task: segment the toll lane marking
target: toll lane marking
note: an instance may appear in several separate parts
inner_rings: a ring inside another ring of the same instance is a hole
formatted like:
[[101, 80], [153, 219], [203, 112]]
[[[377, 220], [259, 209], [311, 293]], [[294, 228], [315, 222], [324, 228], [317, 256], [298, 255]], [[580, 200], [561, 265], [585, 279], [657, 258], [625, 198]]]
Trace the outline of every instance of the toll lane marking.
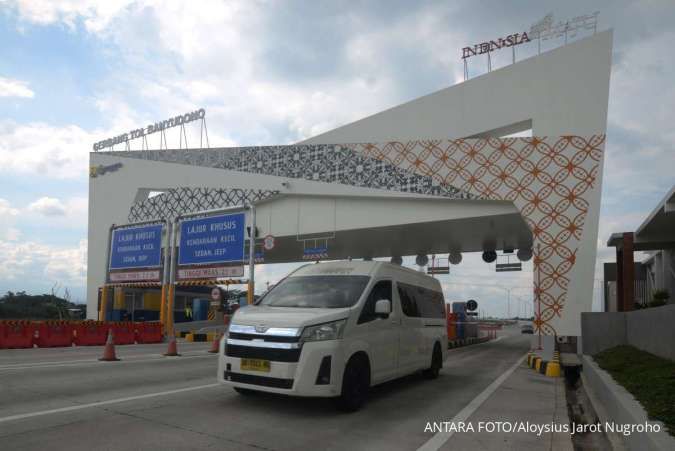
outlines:
[[[450, 422], [456, 424], [460, 422], [466, 422], [471, 415], [492, 395], [513, 372], [521, 365], [523, 360], [528, 355], [527, 354], [518, 358], [514, 365], [508, 369], [497, 378], [458, 413], [455, 416]], [[439, 431], [416, 451], [438, 451], [452, 436], [455, 431]]]
[[[58, 363], [54, 362], [19, 364], [0, 366], [0, 372], [7, 371], [31, 369], [58, 368], [59, 367], [73, 367], [97, 365], [104, 365], [111, 362], [102, 362], [95, 358], [90, 360], [84, 360]], [[120, 361], [114, 362], [115, 365], [127, 363], [141, 363], [154, 362], [177, 361], [188, 359], [210, 357], [216, 356], [214, 354], [182, 354], [181, 357], [166, 357], [159, 354], [149, 354], [146, 356], [155, 356], [154, 358], [146, 359], [139, 359], [136, 357], [146, 357], [144, 356], [135, 356], [123, 357]]]
[[94, 359], [80, 359], [78, 360], [55, 361], [39, 362], [32, 362], [20, 363], [6, 364], [0, 365], [0, 370], [5, 369], [11, 369], [19, 367], [47, 366], [56, 365], [65, 365], [81, 363], [94, 361]]
[[220, 386], [222, 384], [216, 383], [171, 390], [127, 397], [79, 405], [28, 413], [15, 415], [4, 417], [0, 417], [0, 423], [47, 415], [74, 411], [96, 407], [114, 404], [143, 399], [152, 398], [193, 391]]
[[[80, 347], [66, 348], [51, 348], [58, 351], [69, 350], [63, 354], [73, 354], [77, 351], [82, 351], [83, 356], [91, 355], [91, 358], [74, 360], [50, 361], [45, 362], [39, 361], [35, 362], [15, 363], [4, 363], [0, 362], [0, 369], [8, 368], [18, 366], [44, 365], [51, 364], [61, 364], [87, 362], [97, 360], [104, 348], [102, 345], [95, 347], [88, 347], [84, 348]], [[159, 353], [131, 353], [126, 357], [127, 359], [153, 356], [157, 356], [161, 355], [161, 351], [167, 345], [149, 347], [152, 345], [120, 345], [123, 352], [140, 350], [147, 351], [157, 348]], [[186, 345], [203, 345], [206, 351], [208, 342], [185, 342], [177, 344], [180, 348]], [[149, 349], [142, 349], [137, 346], [143, 346]], [[200, 351], [189, 351], [193, 353]], [[74, 351], [70, 352], [71, 348]]]

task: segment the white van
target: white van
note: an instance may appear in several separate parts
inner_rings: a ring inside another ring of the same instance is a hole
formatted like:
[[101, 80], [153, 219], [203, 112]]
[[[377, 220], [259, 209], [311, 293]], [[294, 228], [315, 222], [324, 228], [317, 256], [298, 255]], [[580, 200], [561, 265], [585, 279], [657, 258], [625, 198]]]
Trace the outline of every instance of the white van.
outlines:
[[260, 391], [300, 396], [335, 397], [344, 410], [356, 410], [364, 403], [370, 386], [422, 370], [430, 378], [437, 377], [447, 354], [447, 337], [445, 303], [439, 282], [423, 273], [388, 263], [370, 261], [366, 262], [332, 262], [306, 265], [294, 271], [267, 293], [254, 305], [239, 309], [234, 315], [228, 332], [221, 342], [218, 369], [218, 380], [243, 394]]

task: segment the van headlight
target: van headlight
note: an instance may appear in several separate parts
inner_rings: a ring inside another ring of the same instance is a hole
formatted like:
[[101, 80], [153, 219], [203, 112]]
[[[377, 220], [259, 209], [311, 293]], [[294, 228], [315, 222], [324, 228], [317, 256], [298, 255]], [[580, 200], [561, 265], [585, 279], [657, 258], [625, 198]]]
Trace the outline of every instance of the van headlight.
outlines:
[[333, 340], [341, 339], [343, 334], [344, 328], [346, 324], [346, 319], [305, 327], [301, 336], [301, 342]]

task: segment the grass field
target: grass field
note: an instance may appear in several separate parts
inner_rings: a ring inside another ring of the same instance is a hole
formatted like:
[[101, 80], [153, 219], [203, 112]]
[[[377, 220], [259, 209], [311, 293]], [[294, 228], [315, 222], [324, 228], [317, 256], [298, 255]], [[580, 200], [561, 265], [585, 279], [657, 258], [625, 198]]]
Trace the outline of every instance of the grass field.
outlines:
[[649, 353], [630, 346], [619, 346], [604, 351], [595, 355], [594, 358], [600, 367], [612, 375], [616, 382], [623, 386], [640, 402], [647, 412], [650, 419], [660, 420], [665, 424], [670, 434], [675, 436], [675, 362], [670, 360], [661, 358]]

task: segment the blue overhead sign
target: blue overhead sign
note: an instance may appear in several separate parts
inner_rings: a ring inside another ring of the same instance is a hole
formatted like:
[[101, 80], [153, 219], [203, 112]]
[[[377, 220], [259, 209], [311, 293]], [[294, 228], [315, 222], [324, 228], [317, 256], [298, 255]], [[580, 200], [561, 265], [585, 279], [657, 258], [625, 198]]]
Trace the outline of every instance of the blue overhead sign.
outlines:
[[186, 220], [181, 222], [180, 231], [179, 256], [178, 265], [197, 265], [219, 263], [244, 262], [245, 218], [245, 213], [237, 213]]
[[161, 224], [122, 228], [113, 230], [112, 237], [110, 259], [110, 270], [141, 268], [158, 267], [161, 265], [161, 255], [163, 224]]

